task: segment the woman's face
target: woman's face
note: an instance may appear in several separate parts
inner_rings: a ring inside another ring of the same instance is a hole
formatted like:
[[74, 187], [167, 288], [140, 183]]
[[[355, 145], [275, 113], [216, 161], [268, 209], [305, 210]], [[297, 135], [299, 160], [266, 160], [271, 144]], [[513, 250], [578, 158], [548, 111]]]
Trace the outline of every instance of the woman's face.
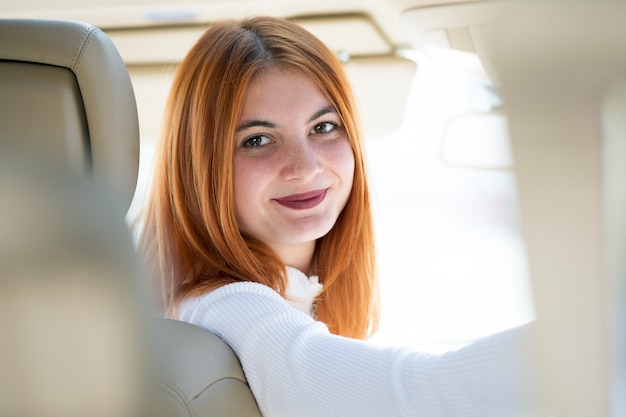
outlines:
[[349, 196], [352, 185], [355, 162], [346, 131], [337, 112], [313, 81], [305, 73], [292, 69], [271, 69], [253, 78], [246, 96], [235, 136], [234, 169], [234, 192], [236, 216], [240, 229], [267, 244], [288, 262], [283, 255], [297, 247], [312, 249], [316, 239], [328, 233], [335, 223]]

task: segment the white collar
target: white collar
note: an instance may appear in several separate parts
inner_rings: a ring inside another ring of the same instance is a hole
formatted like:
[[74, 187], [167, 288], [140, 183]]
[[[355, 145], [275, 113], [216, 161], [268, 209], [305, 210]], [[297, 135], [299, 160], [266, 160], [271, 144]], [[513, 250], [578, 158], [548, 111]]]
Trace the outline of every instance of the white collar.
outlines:
[[287, 266], [286, 269], [288, 281], [286, 292], [286, 300], [295, 308], [300, 311], [313, 316], [314, 311], [313, 310], [314, 301], [321, 291], [323, 287], [316, 275], [308, 277], [301, 271], [293, 267]]

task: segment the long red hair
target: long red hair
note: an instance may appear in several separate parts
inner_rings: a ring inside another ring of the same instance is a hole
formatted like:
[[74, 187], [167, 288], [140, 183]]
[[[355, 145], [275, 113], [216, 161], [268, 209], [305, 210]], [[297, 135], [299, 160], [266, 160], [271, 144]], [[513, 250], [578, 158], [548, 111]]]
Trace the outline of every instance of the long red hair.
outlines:
[[348, 134], [356, 162], [352, 189], [347, 203], [331, 231], [316, 242], [315, 262], [323, 291], [317, 299], [317, 315], [333, 333], [354, 338], [366, 338], [377, 328], [379, 315], [372, 218], [364, 162], [361, 133], [351, 90], [340, 62], [322, 42], [295, 23], [270, 17], [258, 17], [238, 22], [223, 22], [211, 26], [195, 44], [178, 67], [166, 108], [162, 136], [149, 198], [142, 216], [140, 248], [149, 269], [160, 281], [165, 309], [173, 312], [181, 299], [205, 293], [225, 284], [241, 281], [253, 281], [269, 286], [284, 295], [286, 284], [285, 265], [265, 244], [240, 232], [234, 215], [233, 170], [234, 135], [249, 83], [256, 74], [270, 67], [295, 68], [308, 74], [335, 107]]

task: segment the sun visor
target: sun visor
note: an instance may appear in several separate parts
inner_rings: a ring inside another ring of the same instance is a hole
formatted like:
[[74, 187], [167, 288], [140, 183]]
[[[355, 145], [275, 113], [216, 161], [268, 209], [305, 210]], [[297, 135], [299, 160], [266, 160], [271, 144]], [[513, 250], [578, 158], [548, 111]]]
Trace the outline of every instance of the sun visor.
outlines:
[[473, 2], [409, 9], [403, 15], [403, 21], [410, 38], [412, 46], [425, 52], [437, 63], [447, 69], [458, 71], [489, 84], [498, 84], [497, 75], [492, 64], [492, 48], [489, 40], [493, 24], [498, 22], [508, 9], [511, 1], [487, 1], [485, 2]]

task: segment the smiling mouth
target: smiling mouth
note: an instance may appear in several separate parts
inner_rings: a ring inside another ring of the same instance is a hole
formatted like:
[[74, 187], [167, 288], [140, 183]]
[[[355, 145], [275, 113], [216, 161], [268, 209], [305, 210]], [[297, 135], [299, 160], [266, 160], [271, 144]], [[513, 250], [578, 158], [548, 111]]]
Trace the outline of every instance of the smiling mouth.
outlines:
[[317, 206], [324, 200], [326, 195], [327, 189], [323, 189], [299, 194], [295, 194], [279, 198], [273, 200], [285, 207], [296, 210], [303, 210], [312, 208]]

